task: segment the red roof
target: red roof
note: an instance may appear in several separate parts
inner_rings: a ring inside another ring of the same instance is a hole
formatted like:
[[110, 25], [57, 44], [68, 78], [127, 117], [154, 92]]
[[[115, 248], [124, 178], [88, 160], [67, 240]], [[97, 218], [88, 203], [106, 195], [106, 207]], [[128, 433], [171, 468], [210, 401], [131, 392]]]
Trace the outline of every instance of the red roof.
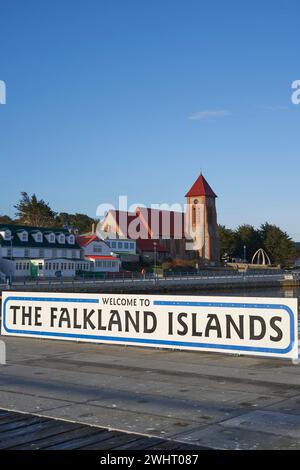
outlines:
[[[185, 217], [184, 213], [180, 212], [161, 210], [149, 208], [141, 208], [137, 207], [135, 213], [127, 213], [123, 211], [110, 211], [122, 233], [130, 239], [134, 239], [133, 235], [134, 231], [140, 237], [136, 240], [142, 239], [143, 240], [162, 238], [180, 238], [184, 237], [185, 227]], [[131, 222], [132, 224], [130, 229]]]
[[99, 260], [97, 259], [106, 260], [118, 260], [119, 258], [112, 256], [108, 256], [92, 255], [85, 255], [85, 258]]
[[154, 243], [156, 243], [156, 251], [160, 253], [167, 253], [168, 251], [167, 249], [160, 244], [159, 245], [158, 241], [151, 239], [138, 239], [137, 242], [137, 248], [142, 251], [147, 252], [155, 252]]
[[216, 198], [217, 196], [203, 176], [204, 175], [200, 175], [185, 197], [197, 197], [204, 196], [209, 197]]
[[149, 237], [154, 239], [157, 238], [175, 238], [180, 239], [184, 237], [185, 233], [185, 217], [184, 213], [180, 212], [171, 211], [148, 208], [137, 208], [137, 213], [147, 230]]
[[98, 236], [94, 234], [92, 235], [80, 235], [76, 237], [76, 240], [79, 245], [79, 246], [84, 247], [88, 245], [93, 241], [99, 241], [101, 240], [97, 237]]

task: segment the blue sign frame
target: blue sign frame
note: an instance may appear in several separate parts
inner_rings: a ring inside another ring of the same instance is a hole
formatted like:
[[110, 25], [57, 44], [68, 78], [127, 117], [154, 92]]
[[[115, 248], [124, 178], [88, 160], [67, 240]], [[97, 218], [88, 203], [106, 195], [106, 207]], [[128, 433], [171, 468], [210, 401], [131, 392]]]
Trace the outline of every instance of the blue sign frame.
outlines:
[[151, 344], [158, 346], [178, 346], [198, 348], [226, 350], [227, 351], [250, 351], [260, 353], [286, 354], [293, 349], [295, 341], [295, 324], [293, 311], [288, 306], [281, 304], [266, 304], [222, 302], [166, 301], [164, 300], [154, 301], [152, 305], [161, 306], [203, 307], [230, 308], [264, 309], [269, 310], [284, 310], [288, 313], [290, 320], [290, 342], [287, 348], [270, 348], [243, 346], [226, 345], [207, 343], [161, 340], [141, 338], [135, 338], [95, 335], [52, 332], [9, 329], [6, 324], [6, 303], [11, 300], [36, 302], [64, 302], [100, 304], [99, 298], [74, 298], [40, 297], [30, 297], [10, 296], [5, 299], [3, 306], [3, 327], [6, 332], [15, 334], [26, 335], [43, 336], [57, 338], [87, 339], [102, 341], [126, 342], [130, 343]]

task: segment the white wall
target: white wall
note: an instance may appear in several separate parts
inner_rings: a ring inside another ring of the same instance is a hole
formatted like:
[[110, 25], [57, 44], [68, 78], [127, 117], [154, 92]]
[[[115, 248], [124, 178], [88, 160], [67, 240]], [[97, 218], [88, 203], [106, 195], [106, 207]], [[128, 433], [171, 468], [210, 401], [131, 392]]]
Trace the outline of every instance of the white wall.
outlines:
[[62, 277], [74, 277], [76, 272], [76, 262], [74, 261], [55, 259], [57, 260], [53, 260], [45, 261], [44, 264], [44, 268], [45, 269], [38, 271], [40, 276], [47, 277], [55, 277], [55, 272], [60, 271], [62, 275]]
[[63, 249], [41, 248], [35, 248], [13, 247], [12, 250], [12, 254], [10, 254], [11, 247], [0, 247], [0, 257], [17, 258], [27, 258], [31, 259], [36, 258], [55, 258], [53, 257], [61, 258], [61, 257], [73, 259], [80, 259], [80, 249]]
[[94, 241], [88, 244], [87, 246], [83, 247], [84, 256], [91, 256], [95, 255], [104, 256], [110, 256], [112, 250], [111, 249], [104, 241], [100, 240], [98, 241]]
[[10, 275], [10, 274], [14, 275], [15, 268], [14, 267], [14, 261], [7, 260], [5, 259], [1, 259], [0, 257], [0, 271], [4, 273], [6, 275]]
[[[118, 260], [111, 260], [113, 261], [107, 260], [94, 260], [92, 265], [92, 269], [90, 269], [94, 272], [119, 272], [120, 265], [120, 261]], [[113, 264], [113, 266], [110, 265]]]

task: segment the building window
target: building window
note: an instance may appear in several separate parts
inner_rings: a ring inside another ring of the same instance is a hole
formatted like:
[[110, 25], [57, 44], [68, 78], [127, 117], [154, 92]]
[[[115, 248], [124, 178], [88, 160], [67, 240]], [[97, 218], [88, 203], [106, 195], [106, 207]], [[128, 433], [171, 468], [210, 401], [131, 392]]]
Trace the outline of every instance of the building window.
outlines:
[[74, 244], [75, 243], [75, 239], [74, 235], [69, 235], [68, 240], [69, 244]]
[[59, 242], [60, 244], [64, 244], [65, 242], [65, 237], [62, 233], [59, 237]]
[[30, 256], [29, 252], [30, 253], [28, 248], [25, 248], [24, 251], [24, 257], [29, 257]]
[[125, 242], [124, 245], [125, 249], [128, 249], [129, 245], [128, 242]]
[[95, 245], [93, 249], [93, 252], [96, 253], [101, 253], [102, 251], [102, 246], [100, 245]]
[[12, 256], [12, 249], [11, 248], [7, 248], [7, 256], [10, 257]]
[[116, 242], [112, 242], [111, 246], [113, 247], [111, 248], [116, 248]]
[[196, 208], [194, 205], [192, 208], [192, 225], [195, 226], [196, 226]]
[[4, 232], [4, 236], [5, 240], [10, 240], [11, 238], [11, 231], [9, 230], [7, 230]]
[[39, 257], [42, 258], [44, 257], [44, 249], [39, 249]]
[[131, 242], [130, 245], [130, 249], [134, 249], [134, 243]]
[[38, 264], [38, 269], [41, 270], [43, 269], [43, 264], [41, 263]]
[[121, 248], [122, 250], [123, 244], [122, 242], [118, 242], [118, 248]]

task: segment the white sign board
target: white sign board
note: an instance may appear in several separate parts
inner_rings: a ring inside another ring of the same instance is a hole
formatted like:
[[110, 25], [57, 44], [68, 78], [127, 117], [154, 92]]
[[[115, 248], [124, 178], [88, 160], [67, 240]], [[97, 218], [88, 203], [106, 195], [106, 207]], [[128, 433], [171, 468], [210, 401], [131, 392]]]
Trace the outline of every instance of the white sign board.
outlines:
[[24, 336], [103, 343], [126, 344], [154, 347], [227, 353], [234, 353], [298, 359], [298, 303], [296, 299], [268, 298], [210, 297], [189, 296], [94, 294], [30, 293], [5, 292], [2, 297], [2, 320], [1, 331], [2, 335]]

